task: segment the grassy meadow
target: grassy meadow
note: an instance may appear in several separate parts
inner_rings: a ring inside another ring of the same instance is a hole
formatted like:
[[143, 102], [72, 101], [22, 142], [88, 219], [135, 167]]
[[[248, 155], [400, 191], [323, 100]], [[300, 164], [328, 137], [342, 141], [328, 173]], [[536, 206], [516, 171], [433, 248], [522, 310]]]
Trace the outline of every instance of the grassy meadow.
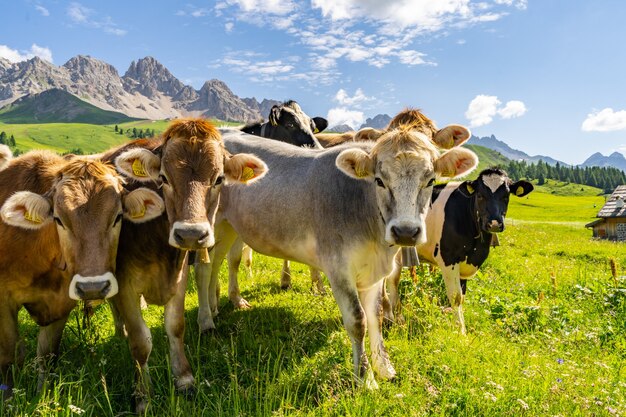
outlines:
[[[271, 415], [324, 416], [504, 416], [626, 416], [626, 278], [612, 277], [608, 259], [615, 258], [621, 275], [626, 275], [626, 245], [590, 240], [591, 233], [582, 226], [593, 218], [605, 200], [592, 189], [577, 196], [563, 196], [554, 190], [562, 186], [550, 182], [525, 198], [512, 198], [506, 230], [477, 277], [469, 282], [465, 308], [468, 336], [460, 336], [451, 314], [446, 312], [445, 290], [439, 273], [422, 272], [414, 282], [406, 271], [400, 284], [405, 322], [392, 327], [386, 334], [386, 345], [399, 376], [392, 382], [381, 382], [377, 392], [352, 386], [350, 344], [332, 296], [312, 295], [306, 266], [293, 264], [294, 288], [284, 292], [278, 287], [281, 261], [255, 254], [252, 278], [242, 272], [240, 282], [244, 296], [254, 305], [251, 310], [235, 311], [223, 295], [215, 333], [201, 336], [196, 326], [197, 304], [195, 283], [190, 282], [186, 301], [187, 353], [195, 373], [198, 393], [190, 397], [176, 396], [169, 371], [167, 342], [162, 320], [163, 309], [151, 306], [143, 313], [152, 332], [154, 346], [150, 360], [154, 391], [148, 414], [156, 416], [267, 416]], [[37, 327], [23, 310], [20, 316], [21, 331], [28, 352], [25, 366], [16, 375], [16, 396], [0, 409], [0, 416], [18, 415], [41, 416], [113, 416], [129, 414], [134, 371], [126, 341], [115, 337], [109, 308], [105, 304], [97, 309], [88, 328], [82, 327], [82, 313], [74, 312], [65, 331], [60, 357], [42, 394], [36, 394], [37, 375], [35, 358]], [[222, 289], [227, 287], [226, 268], [222, 266]]]

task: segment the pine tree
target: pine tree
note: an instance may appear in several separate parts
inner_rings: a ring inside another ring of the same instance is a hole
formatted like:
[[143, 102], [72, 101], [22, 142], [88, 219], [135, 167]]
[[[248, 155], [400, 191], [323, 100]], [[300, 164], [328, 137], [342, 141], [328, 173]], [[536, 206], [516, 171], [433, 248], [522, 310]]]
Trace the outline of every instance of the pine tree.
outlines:
[[9, 146], [14, 147], [16, 146], [16, 142], [14, 136], [15, 135], [11, 135], [9, 139], [8, 144]]
[[7, 144], [7, 137], [6, 132], [2, 131], [1, 133], [0, 131], [0, 144]]

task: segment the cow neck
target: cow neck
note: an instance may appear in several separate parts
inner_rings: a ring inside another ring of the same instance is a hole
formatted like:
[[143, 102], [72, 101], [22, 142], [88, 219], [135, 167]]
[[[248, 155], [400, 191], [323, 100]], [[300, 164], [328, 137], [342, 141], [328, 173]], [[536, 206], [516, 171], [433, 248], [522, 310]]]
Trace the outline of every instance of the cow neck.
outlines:
[[459, 189], [458, 189], [461, 195], [465, 198], [469, 200], [469, 214], [473, 221], [472, 222], [475, 228], [476, 228], [477, 234], [473, 239], [478, 240], [480, 237], [481, 242], [484, 241], [484, 234], [487, 232], [483, 232], [480, 227], [479, 217], [479, 213], [477, 209], [477, 202], [478, 194], [474, 193], [473, 195], [465, 193]]
[[265, 123], [264, 122], [261, 126], [260, 132], [260, 136], [266, 138], [271, 138], [272, 129], [269, 122]]

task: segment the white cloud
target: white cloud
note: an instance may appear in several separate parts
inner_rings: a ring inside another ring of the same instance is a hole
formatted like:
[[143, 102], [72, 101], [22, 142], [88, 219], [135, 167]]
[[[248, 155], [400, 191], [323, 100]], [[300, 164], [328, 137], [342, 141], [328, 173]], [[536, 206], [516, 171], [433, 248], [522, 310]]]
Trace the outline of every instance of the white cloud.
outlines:
[[53, 62], [51, 49], [39, 46], [37, 44], [33, 44], [30, 49], [31, 50], [20, 51], [12, 49], [5, 45], [0, 45], [0, 58], [4, 58], [13, 63], [24, 61], [32, 58], [36, 56], [40, 57], [42, 59], [52, 63]]
[[475, 127], [482, 126], [491, 123], [497, 112], [498, 107], [501, 103], [496, 96], [478, 95], [471, 101], [465, 114], [466, 118], [470, 120], [470, 126]]
[[622, 130], [626, 130], [626, 110], [615, 111], [611, 108], [605, 108], [605, 109], [588, 114], [582, 125], [582, 130], [588, 132], [592, 131], [603, 132]]
[[465, 114], [466, 118], [470, 120], [470, 127], [477, 127], [486, 125], [492, 122], [494, 117], [498, 115], [503, 119], [508, 119], [520, 117], [526, 113], [527, 109], [524, 103], [518, 100], [514, 100], [508, 101], [502, 108], [501, 103], [497, 96], [481, 95], [477, 95], [470, 103]]
[[364, 112], [352, 110], [349, 110], [344, 107], [339, 107], [337, 108], [333, 108], [329, 110], [327, 117], [328, 122], [330, 127], [339, 126], [337, 125], [346, 124], [353, 128], [358, 128], [365, 120]]
[[35, 5], [35, 8], [41, 15], [46, 17], [50, 15], [49, 10], [44, 7], [40, 5]]
[[296, 9], [296, 4], [291, 0], [226, 0], [227, 5], [236, 5], [242, 12], [252, 14], [260, 14], [265, 13], [277, 15], [285, 15], [290, 13]]
[[236, 53], [230, 53], [210, 67], [225, 67], [234, 72], [248, 75], [250, 80], [258, 82], [270, 82], [278, 80], [287, 80], [294, 70], [294, 66], [290, 63], [279, 60], [265, 60], [261, 59], [261, 55], [255, 52], [245, 51], [239, 51]]
[[525, 114], [527, 110], [525, 104], [522, 102], [517, 100], [508, 101], [505, 105], [505, 107], [498, 110], [498, 114], [504, 119], [509, 119], [513, 118], [520, 117]]
[[397, 55], [402, 63], [409, 65], [422, 65], [427, 64], [432, 65], [436, 65], [435, 63], [424, 60], [425, 54], [417, 51], [411, 50], [407, 50], [403, 51], [398, 51]]
[[118, 25], [113, 22], [111, 18], [107, 16], [101, 19], [96, 19], [91, 16], [95, 16], [95, 11], [86, 7], [79, 3], [73, 2], [67, 7], [67, 14], [72, 22], [88, 27], [102, 30], [106, 33], [112, 34], [118, 36], [126, 36], [127, 30], [119, 28]]
[[371, 98], [366, 96], [361, 88], [357, 88], [354, 95], [351, 98], [345, 89], [339, 89], [335, 95], [334, 100], [343, 106], [351, 106], [358, 105], [367, 101], [371, 101]]
[[525, 10], [527, 7], [527, 0], [495, 0], [495, 4], [510, 6], [514, 6], [521, 10]]
[[229, 33], [234, 29], [234, 23], [232, 22], [228, 22], [223, 26], [225, 27], [225, 31]]

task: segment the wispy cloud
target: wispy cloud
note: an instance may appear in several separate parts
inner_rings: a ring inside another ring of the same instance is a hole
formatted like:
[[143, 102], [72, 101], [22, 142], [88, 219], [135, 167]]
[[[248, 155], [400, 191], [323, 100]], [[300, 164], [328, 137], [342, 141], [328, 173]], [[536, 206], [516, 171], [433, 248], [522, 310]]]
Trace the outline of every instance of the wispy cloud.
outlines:
[[117, 24], [113, 22], [109, 15], [99, 19], [95, 14], [97, 13], [92, 9], [88, 8], [81, 4], [73, 1], [67, 8], [67, 15], [73, 23], [92, 28], [101, 30], [107, 33], [119, 36], [123, 36], [127, 34], [127, 30], [119, 28]]
[[50, 15], [49, 10], [46, 8], [40, 5], [35, 5], [35, 8], [41, 15], [46, 17]]
[[361, 124], [365, 121], [365, 116], [363, 112], [356, 110], [350, 110], [344, 107], [338, 107], [330, 109], [327, 115], [327, 119], [330, 127], [332, 127], [340, 125], [345, 124], [349, 126], [354, 129], [359, 128]]
[[286, 80], [293, 75], [294, 67], [293, 63], [288, 60], [281, 60], [279, 59], [269, 60], [262, 54], [249, 51], [230, 52], [223, 58], [212, 65], [212, 67], [224, 67], [234, 72], [247, 74], [251, 80], [259, 82], [271, 82], [275, 81]]
[[4, 58], [13, 63], [24, 61], [32, 58], [36, 56], [42, 59], [52, 63], [53, 61], [52, 57], [52, 53], [50, 49], [46, 47], [42, 47], [36, 44], [32, 44], [31, 48], [28, 50], [24, 50], [20, 51], [9, 47], [5, 45], [0, 45], [0, 58]]
[[615, 111], [611, 108], [605, 108], [605, 109], [588, 114], [586, 119], [582, 122], [582, 130], [589, 132], [593, 131], [600, 132], [606, 132], [622, 130], [626, 130], [626, 110]]
[[343, 89], [339, 89], [336, 94], [334, 98], [335, 101], [344, 106], [348, 106], [361, 105], [361, 104], [372, 100], [372, 98], [366, 96], [361, 88], [357, 88], [353, 96], [349, 96], [348, 92]]
[[504, 119], [509, 119], [519, 117], [525, 114], [527, 110], [525, 105], [522, 101], [516, 100], [509, 101], [501, 108], [501, 102], [497, 96], [483, 95], [477, 95], [469, 104], [467, 111], [465, 112], [465, 116], [470, 122], [470, 127], [478, 127], [491, 123], [497, 114]]

